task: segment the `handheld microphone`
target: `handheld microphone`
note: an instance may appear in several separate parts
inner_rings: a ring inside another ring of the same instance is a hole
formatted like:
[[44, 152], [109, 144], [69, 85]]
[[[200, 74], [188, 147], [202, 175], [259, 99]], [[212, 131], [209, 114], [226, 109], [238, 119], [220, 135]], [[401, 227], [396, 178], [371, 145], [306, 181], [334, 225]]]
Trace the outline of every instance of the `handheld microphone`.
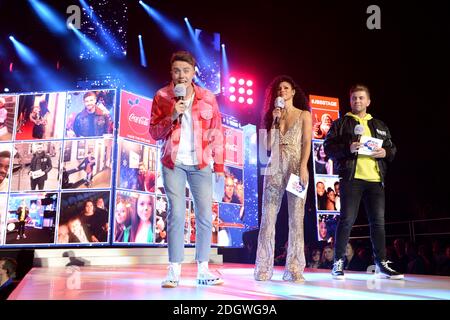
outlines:
[[[274, 104], [275, 108], [281, 109], [285, 108], [285, 100], [281, 97], [277, 97], [275, 100]], [[276, 117], [274, 120], [274, 124], [278, 125], [279, 123], [279, 117]]]
[[[180, 83], [176, 85], [173, 90], [176, 100], [176, 101], [183, 100], [185, 100], [184, 99], [186, 95], [186, 86], [183, 84]], [[179, 117], [179, 122], [181, 125], [182, 115], [184, 114], [180, 114]]]
[[356, 125], [354, 129], [354, 133], [357, 137], [357, 142], [359, 142], [361, 137], [364, 133], [364, 126], [360, 124], [359, 124], [357, 125]]

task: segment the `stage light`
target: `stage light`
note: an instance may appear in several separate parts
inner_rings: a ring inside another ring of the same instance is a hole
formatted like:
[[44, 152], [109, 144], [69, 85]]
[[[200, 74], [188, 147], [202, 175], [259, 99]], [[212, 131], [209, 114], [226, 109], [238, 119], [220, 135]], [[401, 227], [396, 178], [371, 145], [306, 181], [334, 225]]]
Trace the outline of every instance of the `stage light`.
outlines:
[[[103, 51], [98, 47], [96, 45], [93, 41], [89, 39], [86, 35], [82, 33], [72, 25], [71, 29], [82, 43], [87, 49], [87, 50], [93, 54], [98, 58], [104, 58], [105, 55]], [[80, 56], [81, 60], [82, 56]]]
[[64, 34], [67, 33], [66, 23], [62, 16], [60, 16], [52, 9], [47, 5], [37, 0], [28, 0], [34, 10], [50, 31], [60, 34]]
[[[254, 86], [254, 82], [245, 75], [241, 74], [232, 74], [228, 79], [228, 86], [224, 86], [224, 94], [237, 94], [239, 95], [233, 99], [235, 100], [230, 100], [230, 102], [237, 102], [241, 104], [247, 103], [249, 105], [255, 105], [255, 90], [249, 87]], [[239, 85], [236, 89], [236, 87], [239, 83]]]
[[4, 92], [9, 92], [10, 91], [9, 88], [5, 87], [4, 90]]
[[13, 44], [16, 51], [21, 59], [26, 63], [30, 65], [36, 65], [38, 60], [35, 53], [34, 53], [26, 46], [17, 40], [12, 36], [9, 37]]
[[181, 28], [175, 24], [169, 19], [142, 1], [139, 1], [140, 4], [151, 18], [155, 19], [154, 20], [159, 26], [164, 33], [172, 40], [179, 40], [183, 34]]
[[108, 50], [112, 55], [119, 57], [123, 55], [122, 47], [116, 39], [112, 36], [112, 32], [105, 27], [103, 23], [98, 17], [94, 11], [91, 6], [89, 6], [85, 0], [79, 0], [83, 8], [87, 13], [89, 17], [92, 21], [94, 26], [96, 24], [95, 30], [99, 30], [98, 34], [103, 44]]
[[11, 62], [9, 66], [9, 70], [11, 74], [13, 71], [13, 65], [15, 65]]
[[142, 36], [140, 35], [138, 36], [139, 40], [140, 58], [140, 60], [141, 66], [146, 67], [147, 67], [147, 63], [145, 55], [145, 52], [143, 44]]
[[221, 45], [222, 51], [221, 49], [222, 57], [222, 74], [224, 79], [228, 79], [229, 77], [229, 67], [227, 55], [225, 47], [225, 44], [223, 44]]
[[231, 95], [229, 99], [231, 102], [235, 102], [236, 100], [236, 96], [232, 95]]

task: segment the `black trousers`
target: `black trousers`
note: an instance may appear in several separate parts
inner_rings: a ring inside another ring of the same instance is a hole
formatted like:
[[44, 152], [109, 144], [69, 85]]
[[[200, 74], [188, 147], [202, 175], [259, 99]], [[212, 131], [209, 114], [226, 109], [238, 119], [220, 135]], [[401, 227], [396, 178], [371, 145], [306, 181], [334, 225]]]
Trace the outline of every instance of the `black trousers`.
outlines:
[[23, 235], [25, 231], [25, 223], [26, 225], [25, 221], [19, 221], [18, 226], [18, 235], [21, 237], [23, 237]]
[[363, 202], [368, 219], [370, 230], [370, 235], [375, 261], [378, 262], [386, 260], [385, 222], [384, 216], [385, 212], [385, 193], [384, 188], [380, 182], [372, 182], [356, 179], [348, 181], [340, 179], [340, 193], [341, 209], [340, 218], [337, 227], [335, 237], [335, 260], [344, 259], [346, 247], [348, 242], [352, 227], [357, 217], [361, 201]]
[[31, 189], [31, 190], [35, 190], [37, 185], [39, 190], [43, 190], [44, 188], [44, 184], [46, 180], [46, 178], [44, 177], [40, 177], [36, 179], [30, 179]]

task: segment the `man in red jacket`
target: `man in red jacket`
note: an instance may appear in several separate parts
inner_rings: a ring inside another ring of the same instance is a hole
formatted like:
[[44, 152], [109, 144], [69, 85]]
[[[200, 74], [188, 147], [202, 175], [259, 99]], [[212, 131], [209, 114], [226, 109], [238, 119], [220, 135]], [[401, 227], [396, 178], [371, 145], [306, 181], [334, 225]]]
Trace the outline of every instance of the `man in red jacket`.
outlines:
[[[196, 260], [198, 264], [197, 283], [204, 285], [215, 285], [222, 284], [223, 280], [209, 272], [208, 266], [212, 227], [212, 165], [217, 178], [224, 175], [224, 142], [221, 121], [221, 117], [215, 96], [209, 91], [194, 84], [193, 80], [195, 73], [195, 59], [189, 52], [180, 51], [173, 54], [171, 60], [171, 71], [172, 83], [156, 92], [153, 102], [149, 132], [154, 139], [163, 141], [161, 156], [163, 181], [169, 204], [168, 221], [168, 233], [169, 269], [167, 277], [162, 283], [163, 288], [175, 288], [178, 284], [181, 272], [181, 264], [184, 258], [185, 192], [186, 179], [189, 184], [194, 199], [196, 220]], [[174, 90], [175, 86], [182, 87], [183, 97], [176, 97]]]

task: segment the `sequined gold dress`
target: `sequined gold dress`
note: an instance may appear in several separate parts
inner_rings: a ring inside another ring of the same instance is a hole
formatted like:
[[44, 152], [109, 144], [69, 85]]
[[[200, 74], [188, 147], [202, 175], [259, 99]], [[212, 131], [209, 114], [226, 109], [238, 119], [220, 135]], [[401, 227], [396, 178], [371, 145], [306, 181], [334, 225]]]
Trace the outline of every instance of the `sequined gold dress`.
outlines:
[[[271, 279], [273, 273], [275, 234], [275, 226], [277, 217], [285, 190], [291, 173], [300, 175], [300, 169], [302, 138], [302, 124], [301, 117], [298, 117], [293, 124], [284, 134], [280, 133], [278, 141], [279, 149], [277, 153], [272, 147], [272, 154], [268, 164], [268, 168], [275, 164], [275, 160], [279, 161], [278, 168], [269, 173], [269, 169], [266, 170], [266, 174], [264, 178], [262, 214], [258, 242], [255, 271], [254, 273], [255, 279], [263, 281]], [[304, 251], [304, 228], [303, 224], [305, 199], [302, 199], [287, 191], [289, 222], [288, 244], [285, 271], [282, 280], [298, 282], [305, 281], [302, 274], [306, 265]]]

